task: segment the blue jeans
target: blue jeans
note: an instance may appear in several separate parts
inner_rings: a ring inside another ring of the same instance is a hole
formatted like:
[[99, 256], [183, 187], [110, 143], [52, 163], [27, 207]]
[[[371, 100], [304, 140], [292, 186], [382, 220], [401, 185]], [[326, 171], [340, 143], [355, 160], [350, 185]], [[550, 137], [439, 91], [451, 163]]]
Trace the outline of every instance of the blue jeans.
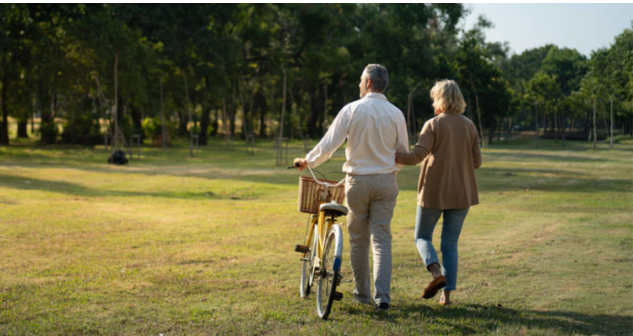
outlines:
[[415, 242], [421, 257], [427, 267], [435, 263], [439, 263], [435, 248], [432, 243], [432, 238], [435, 227], [441, 215], [443, 214], [443, 222], [440, 248], [442, 253], [442, 273], [446, 278], [447, 284], [444, 290], [451, 291], [456, 289], [456, 284], [458, 265], [458, 241], [464, 221], [470, 208], [463, 209], [445, 210], [426, 208], [418, 206], [416, 219], [415, 236]]

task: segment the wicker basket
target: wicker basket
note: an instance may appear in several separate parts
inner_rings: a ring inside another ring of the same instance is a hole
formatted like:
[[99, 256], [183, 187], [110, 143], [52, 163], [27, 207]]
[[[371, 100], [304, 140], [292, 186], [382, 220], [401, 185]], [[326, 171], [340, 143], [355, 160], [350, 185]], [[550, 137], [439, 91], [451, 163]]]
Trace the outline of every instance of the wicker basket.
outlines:
[[[306, 213], [314, 214], [318, 213], [320, 203], [327, 202], [334, 200], [339, 204], [343, 203], [345, 196], [345, 185], [343, 184], [337, 187], [328, 187], [327, 195], [323, 195], [325, 187], [316, 183], [312, 177], [304, 176], [300, 176], [299, 179], [298, 211]], [[320, 180], [319, 181], [326, 182], [334, 184], [338, 181]], [[324, 199], [321, 197], [325, 196]]]

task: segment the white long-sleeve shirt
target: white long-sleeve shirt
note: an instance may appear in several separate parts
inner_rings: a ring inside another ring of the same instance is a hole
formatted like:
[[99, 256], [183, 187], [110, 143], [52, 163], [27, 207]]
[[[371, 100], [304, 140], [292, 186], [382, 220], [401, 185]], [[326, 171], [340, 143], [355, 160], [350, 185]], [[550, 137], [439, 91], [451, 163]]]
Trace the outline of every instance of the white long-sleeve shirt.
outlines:
[[338, 114], [322, 140], [306, 155], [306, 161], [311, 168], [317, 167], [330, 158], [339, 146], [347, 139], [346, 154], [347, 160], [343, 166], [343, 171], [348, 174], [357, 175], [385, 174], [399, 171], [403, 166], [395, 163], [395, 152], [408, 152], [408, 138], [406, 124], [403, 114], [399, 109], [389, 102], [382, 93], [369, 92], [363, 98], [348, 104]]

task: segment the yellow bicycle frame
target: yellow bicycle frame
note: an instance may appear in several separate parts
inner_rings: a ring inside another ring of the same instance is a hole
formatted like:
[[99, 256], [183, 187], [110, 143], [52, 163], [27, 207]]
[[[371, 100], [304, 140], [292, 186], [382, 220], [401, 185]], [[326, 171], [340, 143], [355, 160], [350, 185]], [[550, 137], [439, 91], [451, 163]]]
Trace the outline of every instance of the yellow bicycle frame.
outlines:
[[[320, 261], [324, 248], [324, 244], [326, 235], [329, 230], [333, 224], [333, 220], [325, 220], [325, 211], [319, 211], [318, 215], [313, 215], [310, 221], [310, 225], [309, 234], [307, 235], [306, 242], [305, 246], [309, 246], [313, 239], [314, 231], [314, 225], [317, 224], [318, 228], [318, 237], [317, 252], [316, 254]], [[306, 257], [308, 252], [303, 255]]]

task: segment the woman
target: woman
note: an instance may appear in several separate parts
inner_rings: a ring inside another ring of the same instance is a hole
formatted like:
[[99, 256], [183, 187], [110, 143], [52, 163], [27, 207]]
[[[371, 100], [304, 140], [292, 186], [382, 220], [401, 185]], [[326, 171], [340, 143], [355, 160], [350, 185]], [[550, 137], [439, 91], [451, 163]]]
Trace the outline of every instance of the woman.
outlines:
[[[450, 292], [456, 289], [457, 268], [458, 264], [457, 244], [465, 218], [471, 206], [479, 203], [476, 181], [474, 170], [481, 166], [481, 156], [478, 133], [473, 123], [462, 115], [466, 106], [461, 92], [456, 82], [452, 80], [443, 80], [436, 83], [430, 92], [436, 116], [425, 123], [414, 148], [410, 153], [396, 153], [396, 163], [408, 165], [415, 165], [422, 162], [418, 190], [418, 203], [415, 233], [415, 241], [421, 257], [433, 278], [422, 294], [424, 299], [432, 298], [440, 289], [444, 288], [439, 304], [450, 305]], [[442, 265], [441, 269], [432, 241], [433, 232], [440, 215], [444, 215], [441, 239]]]

